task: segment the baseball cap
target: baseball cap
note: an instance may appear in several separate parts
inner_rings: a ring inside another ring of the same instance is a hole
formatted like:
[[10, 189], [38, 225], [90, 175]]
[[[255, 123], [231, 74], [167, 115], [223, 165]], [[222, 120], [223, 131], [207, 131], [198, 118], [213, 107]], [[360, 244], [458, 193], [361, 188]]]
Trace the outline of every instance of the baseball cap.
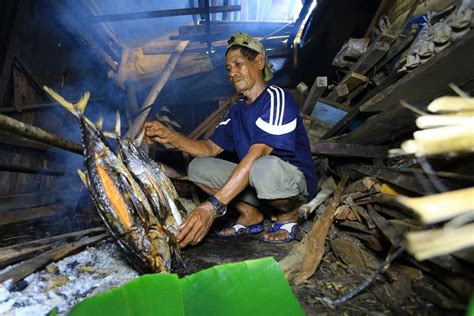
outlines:
[[253, 37], [246, 33], [238, 32], [232, 35], [227, 42], [227, 47], [226, 52], [233, 46], [237, 45], [249, 48], [261, 54], [265, 57], [266, 64], [264, 70], [264, 79], [266, 82], [271, 80], [273, 76], [271, 69], [272, 65], [268, 62], [266, 58], [265, 49], [262, 43]]

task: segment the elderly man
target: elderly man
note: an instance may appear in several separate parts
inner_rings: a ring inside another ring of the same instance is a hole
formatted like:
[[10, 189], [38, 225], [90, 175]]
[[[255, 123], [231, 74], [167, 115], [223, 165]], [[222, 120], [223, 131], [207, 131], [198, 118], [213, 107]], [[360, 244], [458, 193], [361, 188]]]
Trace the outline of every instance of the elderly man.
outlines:
[[[197, 244], [204, 238], [216, 217], [224, 215], [229, 204], [240, 214], [234, 224], [217, 233], [225, 237], [258, 233], [264, 231], [263, 222], [264, 216], [261, 211], [264, 203], [274, 211], [277, 219], [270, 231], [263, 234], [263, 241], [274, 243], [284, 243], [294, 239], [298, 218], [298, 207], [304, 202], [314, 197], [316, 192], [316, 171], [311, 155], [309, 142], [297, 108], [290, 94], [277, 86], [266, 84], [272, 77], [270, 67], [266, 60], [265, 49], [259, 41], [245, 33], [236, 33], [228, 40], [226, 55], [226, 67], [229, 79], [243, 97], [233, 105], [208, 140], [193, 140], [167, 128], [156, 121], [145, 123], [145, 133], [147, 142], [156, 141], [163, 144], [169, 144], [196, 157], [190, 163], [188, 173], [190, 179], [212, 197], [194, 209], [182, 225], [177, 239], [181, 247]], [[236, 152], [240, 162], [237, 164], [214, 157], [224, 150]]]

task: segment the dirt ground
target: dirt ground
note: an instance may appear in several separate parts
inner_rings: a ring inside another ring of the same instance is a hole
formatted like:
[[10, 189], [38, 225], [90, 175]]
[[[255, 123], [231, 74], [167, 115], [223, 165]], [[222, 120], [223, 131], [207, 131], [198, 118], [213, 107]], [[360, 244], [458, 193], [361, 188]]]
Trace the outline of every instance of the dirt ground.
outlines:
[[[307, 315], [341, 314], [352, 315], [382, 314], [405, 315], [465, 315], [465, 307], [451, 291], [442, 284], [402, 257], [396, 260], [388, 270], [377, 277], [375, 281], [367, 289], [351, 300], [340, 305], [333, 306], [325, 302], [323, 298], [334, 299], [361, 284], [376, 269], [383, 258], [372, 258], [372, 263], [362, 271], [356, 265], [346, 264], [336, 257], [330, 247], [326, 246], [326, 253], [314, 276], [300, 286], [292, 286], [293, 291]], [[278, 261], [285, 257], [297, 241], [287, 244], [269, 244], [261, 241], [261, 234], [228, 238], [222, 238], [211, 232], [200, 245], [183, 250], [183, 256], [188, 268], [187, 273], [193, 273], [214, 265], [272, 256]], [[344, 235], [343, 231], [338, 231], [340, 237]], [[266, 226], [271, 225], [266, 220]]]
[[[393, 262], [388, 270], [378, 275], [374, 282], [362, 292], [351, 300], [336, 306], [327, 303], [325, 299], [333, 300], [360, 285], [378, 268], [385, 258], [379, 254], [387, 255], [390, 247], [385, 244], [382, 253], [376, 253], [365, 247], [358, 239], [351, 236], [347, 231], [338, 229], [336, 224], [331, 231], [326, 242], [325, 254], [315, 274], [306, 282], [299, 286], [292, 286], [293, 291], [307, 315], [342, 314], [353, 315], [382, 314], [405, 315], [465, 315], [466, 306], [470, 293], [460, 293], [453, 290], [465, 281], [457, 275], [445, 274], [444, 270], [438, 272], [426, 263], [419, 263], [404, 254]], [[201, 244], [183, 250], [183, 256], [188, 271], [179, 270], [175, 271], [180, 275], [190, 274], [215, 265], [270, 256], [279, 261], [286, 256], [297, 241], [287, 244], [269, 244], [261, 241], [262, 234], [229, 238], [221, 238], [211, 231]], [[36, 223], [35, 228], [27, 229], [26, 225], [10, 226], [8, 231], [2, 231], [2, 246], [46, 237], [43, 232], [49, 230], [48, 235], [56, 235], [64, 231], [50, 228], [66, 227], [75, 222], [76, 230], [99, 226], [99, 218], [87, 217], [88, 221], [81, 221], [76, 218], [62, 218], [57, 221], [52, 220]], [[354, 249], [361, 249], [362, 256], [350, 255]], [[266, 220], [265, 225], [268, 231], [271, 222]], [[349, 251], [340, 251], [349, 245]], [[82, 223], [81, 227], [77, 226], [78, 221]], [[60, 220], [64, 225], [57, 225]]]

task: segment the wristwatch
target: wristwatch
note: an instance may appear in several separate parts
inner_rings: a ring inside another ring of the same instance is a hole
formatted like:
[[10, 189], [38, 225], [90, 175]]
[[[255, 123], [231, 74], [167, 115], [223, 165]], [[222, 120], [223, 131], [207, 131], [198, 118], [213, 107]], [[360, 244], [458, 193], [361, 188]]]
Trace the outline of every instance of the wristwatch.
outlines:
[[213, 196], [211, 196], [208, 201], [211, 203], [215, 211], [217, 217], [223, 216], [227, 211], [227, 205], [223, 204], [217, 197]]

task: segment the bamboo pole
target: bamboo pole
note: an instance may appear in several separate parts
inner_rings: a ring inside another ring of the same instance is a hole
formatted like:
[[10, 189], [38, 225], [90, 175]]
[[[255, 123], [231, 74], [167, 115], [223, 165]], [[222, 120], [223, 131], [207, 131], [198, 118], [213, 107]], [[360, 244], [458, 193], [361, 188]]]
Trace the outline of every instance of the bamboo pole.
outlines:
[[131, 127], [126, 134], [126, 138], [127, 137], [135, 138], [140, 132], [151, 109], [151, 105], [155, 102], [157, 97], [161, 91], [171, 75], [174, 69], [182, 54], [188, 45], [189, 41], [181, 41], [177, 46], [174, 54], [170, 58], [161, 73], [157, 81], [151, 89], [146, 99], [143, 104], [141, 109], [141, 113], [136, 117]]
[[45, 131], [42, 129], [22, 122], [14, 119], [10, 117], [0, 114], [0, 129], [2, 129], [40, 142], [71, 152], [78, 154], [83, 154], [83, 147], [80, 145], [68, 140], [66, 140], [58, 136]]

